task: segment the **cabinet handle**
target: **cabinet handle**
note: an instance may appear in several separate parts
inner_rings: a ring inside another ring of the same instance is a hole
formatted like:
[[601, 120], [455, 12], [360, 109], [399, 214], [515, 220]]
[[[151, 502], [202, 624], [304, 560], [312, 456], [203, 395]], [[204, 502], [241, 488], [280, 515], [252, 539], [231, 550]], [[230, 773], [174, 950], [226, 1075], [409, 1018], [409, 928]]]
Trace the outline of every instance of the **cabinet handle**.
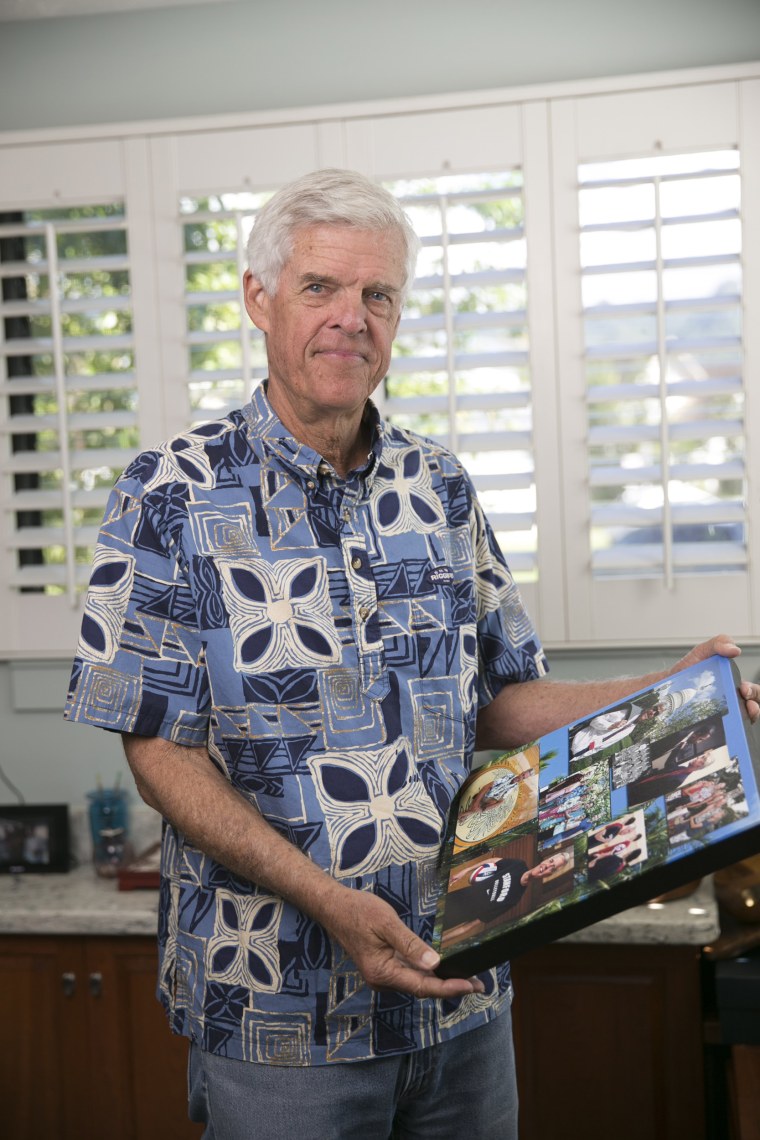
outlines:
[[61, 982], [63, 993], [66, 998], [71, 998], [74, 996], [76, 988], [76, 976], [74, 972], [70, 972], [66, 971], [61, 976]]
[[92, 997], [97, 998], [102, 997], [102, 973], [98, 972], [94, 972], [89, 974], [89, 991]]

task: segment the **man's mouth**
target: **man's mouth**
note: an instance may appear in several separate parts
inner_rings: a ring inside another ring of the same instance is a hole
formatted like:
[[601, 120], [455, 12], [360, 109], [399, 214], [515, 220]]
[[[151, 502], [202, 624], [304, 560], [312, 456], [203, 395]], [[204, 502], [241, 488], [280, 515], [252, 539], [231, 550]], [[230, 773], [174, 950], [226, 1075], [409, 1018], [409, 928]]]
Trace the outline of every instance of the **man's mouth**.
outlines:
[[316, 354], [330, 356], [348, 360], [366, 360], [366, 353], [357, 349], [352, 349], [344, 347], [328, 347], [318, 349]]

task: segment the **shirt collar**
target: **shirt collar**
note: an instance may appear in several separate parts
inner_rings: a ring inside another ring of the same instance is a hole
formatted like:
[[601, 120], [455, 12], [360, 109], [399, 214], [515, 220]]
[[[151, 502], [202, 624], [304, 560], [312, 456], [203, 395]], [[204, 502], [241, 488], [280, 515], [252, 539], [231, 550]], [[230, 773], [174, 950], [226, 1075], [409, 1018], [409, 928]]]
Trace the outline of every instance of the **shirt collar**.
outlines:
[[[254, 448], [257, 443], [269, 453], [275, 456], [301, 479], [309, 481], [332, 472], [332, 467], [312, 448], [294, 438], [280, 420], [269, 402], [265, 380], [254, 388], [250, 402], [242, 410], [247, 424], [248, 436]], [[371, 448], [366, 460], [353, 474], [370, 482], [382, 453], [385, 438], [385, 425], [374, 402], [368, 400], [364, 415], [370, 428]]]

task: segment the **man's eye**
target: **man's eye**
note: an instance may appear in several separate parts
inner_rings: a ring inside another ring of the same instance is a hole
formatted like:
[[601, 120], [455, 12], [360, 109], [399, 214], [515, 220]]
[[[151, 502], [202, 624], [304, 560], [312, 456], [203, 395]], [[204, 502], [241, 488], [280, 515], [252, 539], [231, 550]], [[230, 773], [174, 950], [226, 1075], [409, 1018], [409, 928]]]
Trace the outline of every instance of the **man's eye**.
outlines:
[[307, 287], [307, 292], [314, 294], [318, 294], [324, 291], [324, 284], [317, 282], [311, 282]]
[[370, 299], [374, 301], [383, 302], [387, 302], [390, 300], [387, 294], [386, 294], [381, 291], [373, 291], [370, 295]]

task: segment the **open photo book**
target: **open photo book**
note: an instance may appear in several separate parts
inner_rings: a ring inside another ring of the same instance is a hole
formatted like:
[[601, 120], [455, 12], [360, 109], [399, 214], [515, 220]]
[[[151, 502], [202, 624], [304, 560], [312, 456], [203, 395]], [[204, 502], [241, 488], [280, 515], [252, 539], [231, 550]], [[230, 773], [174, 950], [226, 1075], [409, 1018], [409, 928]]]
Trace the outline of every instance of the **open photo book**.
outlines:
[[464, 783], [453, 807], [441, 863], [441, 887], [433, 944], [443, 957], [437, 972], [442, 976], [467, 976], [507, 960], [538, 945], [560, 938], [760, 851], [760, 730], [752, 729], [736, 690], [741, 679], [734, 663], [716, 655], [630, 697], [501, 756], [476, 769]]

